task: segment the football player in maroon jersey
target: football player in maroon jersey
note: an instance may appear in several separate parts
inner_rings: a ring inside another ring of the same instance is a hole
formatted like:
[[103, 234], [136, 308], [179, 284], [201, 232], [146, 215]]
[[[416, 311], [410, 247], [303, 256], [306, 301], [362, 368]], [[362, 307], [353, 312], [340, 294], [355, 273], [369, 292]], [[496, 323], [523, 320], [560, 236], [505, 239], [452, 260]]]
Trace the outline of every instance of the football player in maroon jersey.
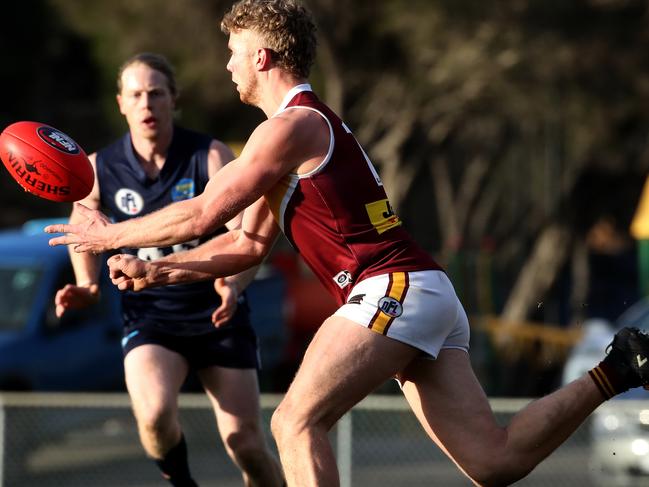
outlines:
[[340, 417], [389, 378], [396, 377], [409, 404], [427, 433], [476, 485], [505, 485], [524, 477], [572, 433], [598, 405], [606, 399], [629, 388], [649, 384], [649, 337], [635, 329], [625, 329], [615, 337], [609, 352], [599, 366], [567, 386], [525, 407], [504, 427], [497, 423], [485, 394], [473, 372], [469, 357], [469, 330], [467, 318], [444, 271], [410, 239], [388, 202], [379, 176], [347, 126], [313, 94], [307, 80], [315, 52], [315, 28], [307, 11], [295, 0], [241, 0], [225, 15], [221, 27], [229, 36], [230, 59], [227, 66], [242, 101], [259, 107], [268, 117], [252, 133], [239, 158], [219, 171], [219, 184], [208, 185], [202, 196], [174, 204], [146, 217], [112, 225], [98, 212], [83, 209], [88, 220], [76, 225], [54, 225], [47, 230], [67, 234], [51, 240], [51, 244], [71, 244], [79, 251], [98, 251], [126, 246], [164, 246], [203, 235], [245, 208], [242, 229], [228, 232], [193, 250], [150, 263], [128, 256], [113, 256], [109, 263], [114, 283], [124, 290], [230, 275], [262, 261], [281, 229], [341, 306], [322, 324], [307, 350], [299, 370], [271, 421], [287, 480], [290, 486], [334, 486], [339, 484], [335, 458], [327, 434]]

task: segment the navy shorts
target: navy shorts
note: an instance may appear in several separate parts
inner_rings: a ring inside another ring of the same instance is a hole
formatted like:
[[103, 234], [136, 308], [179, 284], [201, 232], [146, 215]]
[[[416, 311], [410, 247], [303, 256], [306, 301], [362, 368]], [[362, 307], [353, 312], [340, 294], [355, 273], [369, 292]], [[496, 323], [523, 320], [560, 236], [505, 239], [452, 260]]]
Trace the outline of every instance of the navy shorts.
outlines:
[[217, 366], [241, 369], [261, 369], [257, 338], [251, 325], [242, 323], [235, 323], [225, 325], [203, 334], [184, 336], [170, 334], [157, 327], [149, 325], [125, 329], [122, 344], [124, 358], [132, 350], [140, 345], [151, 344], [156, 344], [182, 355], [193, 369], [197, 370], [212, 366]]

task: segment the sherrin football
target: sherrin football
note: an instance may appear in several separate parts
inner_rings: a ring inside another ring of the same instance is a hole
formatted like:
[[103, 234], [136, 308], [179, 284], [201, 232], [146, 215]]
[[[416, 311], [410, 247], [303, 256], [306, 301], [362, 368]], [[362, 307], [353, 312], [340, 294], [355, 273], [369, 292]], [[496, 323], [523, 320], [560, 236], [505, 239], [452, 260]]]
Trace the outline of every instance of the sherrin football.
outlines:
[[94, 171], [83, 149], [70, 137], [57, 129], [42, 123], [27, 121], [20, 121], [7, 126], [0, 135], [0, 158], [11, 175], [25, 190], [42, 198], [58, 202], [69, 202], [81, 200], [90, 193], [94, 182]]

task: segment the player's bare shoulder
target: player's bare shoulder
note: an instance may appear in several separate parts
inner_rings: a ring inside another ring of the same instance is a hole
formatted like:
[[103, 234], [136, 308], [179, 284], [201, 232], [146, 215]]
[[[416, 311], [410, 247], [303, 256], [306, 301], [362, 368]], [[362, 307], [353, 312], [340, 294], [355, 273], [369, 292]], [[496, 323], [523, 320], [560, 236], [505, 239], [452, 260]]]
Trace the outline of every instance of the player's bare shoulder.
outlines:
[[221, 169], [221, 168], [234, 159], [234, 154], [231, 148], [226, 144], [216, 139], [213, 139], [210, 145], [208, 155], [208, 176], [210, 177]]
[[329, 123], [322, 113], [312, 109], [297, 106], [284, 111], [277, 117], [284, 119], [286, 123], [290, 128], [291, 134], [291, 138], [294, 142], [294, 146], [297, 150], [296, 156], [301, 162], [300, 167], [295, 171], [299, 173], [309, 172], [323, 161], [328, 153], [332, 139]]
[[254, 142], [251, 147], [263, 147], [263, 150], [267, 155], [271, 153], [277, 158], [291, 165], [291, 170], [295, 170], [304, 163], [314, 158], [324, 158], [328, 151], [330, 140], [330, 132], [326, 120], [318, 113], [312, 110], [304, 109], [291, 109], [282, 112], [270, 118], [259, 125], [251, 137], [250, 142]]
[[98, 209], [100, 206], [100, 191], [97, 167], [97, 154], [98, 153], [94, 152], [88, 155], [88, 159], [93, 170], [93, 186], [91, 190], [87, 196], [81, 200], [79, 202], [90, 208], [94, 209]]
[[323, 115], [313, 109], [300, 106], [295, 106], [284, 110], [272, 117], [269, 121], [276, 121], [285, 124], [286, 128], [292, 131], [294, 136], [303, 136], [306, 134], [316, 134], [320, 132], [324, 132], [328, 133], [328, 125]]

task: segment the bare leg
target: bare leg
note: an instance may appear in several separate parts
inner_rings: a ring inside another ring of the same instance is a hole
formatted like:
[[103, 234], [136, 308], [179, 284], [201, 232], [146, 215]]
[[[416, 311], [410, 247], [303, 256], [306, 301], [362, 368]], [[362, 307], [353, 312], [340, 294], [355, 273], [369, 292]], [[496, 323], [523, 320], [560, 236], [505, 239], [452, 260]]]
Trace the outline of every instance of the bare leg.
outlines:
[[220, 434], [228, 454], [241, 470], [245, 487], [280, 487], [283, 483], [283, 476], [280, 466], [267, 446], [261, 426], [260, 416], [259, 393], [256, 369], [240, 369], [217, 367], [210, 367], [197, 372], [214, 408]]
[[332, 448], [326, 434], [341, 416], [363, 398], [403, 368], [419, 353], [416, 349], [388, 338], [343, 318], [334, 316], [327, 319], [317, 332], [307, 351], [297, 374], [286, 395], [273, 416], [272, 429], [279, 448], [281, 461], [289, 486], [312, 486], [327, 487], [339, 485], [338, 473]]
[[124, 360], [126, 384], [132, 403], [142, 445], [149, 456], [155, 459], [160, 459], [181, 440], [181, 430], [178, 418], [177, 396], [188, 371], [188, 366], [183, 356], [157, 345], [147, 344], [135, 348], [127, 354]]
[[436, 361], [416, 360], [400, 374], [404, 393], [413, 410], [428, 433], [438, 444], [477, 485], [505, 485], [523, 477], [560, 445], [604, 399], [590, 378], [586, 376], [545, 397], [533, 402], [514, 416], [508, 427], [501, 427], [496, 423], [485, 394], [473, 373], [468, 354], [459, 350], [442, 350]]

